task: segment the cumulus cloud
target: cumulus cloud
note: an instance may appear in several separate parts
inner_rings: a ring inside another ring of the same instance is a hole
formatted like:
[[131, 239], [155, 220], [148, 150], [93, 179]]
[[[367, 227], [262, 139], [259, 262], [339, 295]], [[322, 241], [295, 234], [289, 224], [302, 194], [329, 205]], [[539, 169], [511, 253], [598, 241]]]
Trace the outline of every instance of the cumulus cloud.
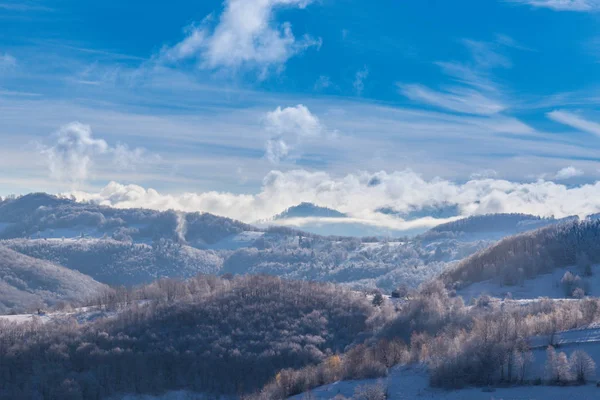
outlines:
[[284, 140], [280, 139], [271, 139], [267, 141], [266, 148], [265, 156], [271, 163], [277, 164], [288, 156], [290, 151], [289, 147]]
[[564, 180], [569, 179], [575, 177], [581, 176], [585, 173], [583, 171], [572, 166], [568, 166], [558, 171], [554, 177], [554, 179], [559, 180]]
[[322, 41], [306, 35], [301, 38], [295, 38], [290, 23], [275, 24], [274, 12], [280, 8], [306, 8], [313, 0], [226, 0], [224, 10], [215, 26], [212, 16], [207, 17], [200, 25], [188, 27], [186, 31], [186, 38], [176, 45], [163, 51], [163, 58], [174, 62], [189, 59], [198, 59], [202, 68], [213, 69], [231, 69], [236, 70], [242, 67], [258, 68], [263, 76], [273, 67], [279, 67], [295, 55], [313, 46], [320, 47]]
[[78, 122], [73, 122], [63, 126], [54, 134], [55, 142], [51, 147], [46, 147], [41, 150], [42, 154], [46, 156], [51, 176], [59, 180], [77, 182], [85, 180], [88, 176], [89, 170], [93, 157], [107, 152], [109, 147], [107, 143], [101, 139], [94, 139], [92, 133], [90, 126], [82, 124]]
[[576, 114], [566, 111], [556, 110], [546, 114], [551, 119], [562, 124], [566, 125], [585, 132], [600, 136], [600, 124], [586, 119]]
[[326, 128], [321, 122], [318, 117], [311, 113], [306, 106], [300, 104], [294, 107], [288, 107], [284, 108], [278, 107], [273, 111], [267, 112], [263, 119], [263, 124], [266, 131], [271, 135], [271, 139], [267, 140], [265, 157], [273, 163], [277, 163], [290, 156], [291, 151], [304, 141], [324, 136], [327, 132]]
[[[94, 138], [91, 126], [76, 122], [72, 122], [63, 126], [51, 136], [53, 144], [49, 146], [39, 144], [40, 153], [45, 157], [51, 177], [61, 181], [75, 183], [84, 182], [89, 176], [90, 170], [96, 158], [103, 156], [112, 156], [112, 162], [119, 168], [131, 168], [144, 161], [145, 150], [140, 148], [130, 149], [126, 144], [118, 144], [112, 148], [105, 140]], [[150, 154], [150, 158], [156, 157]]]
[[[370, 221], [373, 225], [401, 228], [406, 226], [406, 221], [396, 217], [379, 213], [375, 211], [386, 206], [400, 212], [408, 212], [428, 207], [456, 204], [462, 216], [504, 212], [518, 212], [546, 216], [566, 217], [572, 215], [585, 215], [600, 212], [600, 182], [573, 187], [542, 179], [531, 182], [512, 182], [507, 180], [486, 178], [474, 179], [464, 183], [458, 183], [438, 178], [427, 180], [411, 170], [372, 173], [362, 172], [336, 177], [324, 172], [310, 172], [303, 169], [285, 172], [272, 171], [264, 178], [261, 190], [256, 194], [237, 194], [221, 192], [186, 193], [179, 195], [162, 194], [153, 189], [148, 189], [135, 185], [124, 185], [113, 182], [97, 193], [71, 192], [78, 200], [91, 201], [122, 208], [141, 207], [163, 210], [202, 211], [230, 217], [250, 223], [268, 218], [303, 201], [343, 211], [354, 221]], [[424, 220], [412, 224], [435, 223], [440, 222], [429, 218], [428, 222]]]
[[278, 107], [273, 111], [267, 113], [264, 119], [264, 123], [267, 130], [277, 135], [297, 135], [307, 137], [320, 135], [324, 129], [318, 118], [310, 112], [306, 106], [300, 104], [294, 107], [288, 107], [284, 108]]
[[557, 11], [568, 11], [591, 12], [600, 10], [600, 0], [509, 0], [509, 1], [541, 8], [548, 8]]

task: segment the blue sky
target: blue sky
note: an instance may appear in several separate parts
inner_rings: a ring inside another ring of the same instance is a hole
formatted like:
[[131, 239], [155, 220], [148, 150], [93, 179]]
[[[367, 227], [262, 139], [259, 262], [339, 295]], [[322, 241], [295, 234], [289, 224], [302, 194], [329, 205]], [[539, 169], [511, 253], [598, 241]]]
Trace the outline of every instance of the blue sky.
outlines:
[[[600, 59], [600, 0], [412, 0], [371, 2], [352, 0], [254, 0], [142, 2], [112, 0], [94, 3], [69, 0], [39, 1], [0, 1], [0, 195], [33, 191], [70, 192], [115, 204], [209, 210], [251, 222], [278, 212], [301, 199], [344, 210], [359, 218], [374, 219], [374, 194], [360, 185], [382, 175], [381, 202], [399, 209], [423, 207], [427, 203], [458, 203], [465, 214], [499, 211], [531, 212], [546, 216], [600, 211], [600, 206], [583, 199], [567, 205], [576, 193], [593, 194], [600, 174], [600, 93], [598, 70]], [[253, 212], [239, 212], [245, 206]]]

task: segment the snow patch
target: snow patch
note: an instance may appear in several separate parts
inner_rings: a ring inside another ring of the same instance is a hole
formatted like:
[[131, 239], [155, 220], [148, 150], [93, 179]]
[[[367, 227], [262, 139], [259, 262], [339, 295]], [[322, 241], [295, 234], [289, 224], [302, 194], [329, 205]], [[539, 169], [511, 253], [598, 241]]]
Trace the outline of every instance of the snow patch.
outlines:
[[600, 296], [600, 265], [594, 265], [592, 268], [592, 276], [588, 277], [584, 277], [580, 268], [574, 266], [562, 268], [557, 268], [550, 273], [539, 275], [534, 278], [523, 281], [522, 284], [511, 286], [501, 284], [493, 280], [475, 283], [457, 291], [457, 294], [461, 295], [466, 303], [484, 294], [495, 297], [504, 298], [509, 292], [513, 299], [533, 299], [541, 297], [547, 297], [555, 299], [565, 298], [566, 294], [561, 284], [561, 280], [565, 273], [569, 272], [580, 275], [583, 281], [589, 289], [589, 295], [594, 296]]

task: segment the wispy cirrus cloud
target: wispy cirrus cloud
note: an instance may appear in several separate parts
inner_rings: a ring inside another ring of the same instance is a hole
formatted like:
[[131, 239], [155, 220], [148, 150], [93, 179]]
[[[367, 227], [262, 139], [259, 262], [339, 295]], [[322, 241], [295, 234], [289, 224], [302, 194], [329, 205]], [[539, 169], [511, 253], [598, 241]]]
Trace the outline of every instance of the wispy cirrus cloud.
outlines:
[[4, 1], [0, 2], [0, 10], [5, 10], [18, 12], [37, 11], [52, 11], [51, 8], [34, 1], [26, 1], [20, 0], [22, 1]]
[[600, 136], [600, 124], [586, 119], [577, 114], [566, 111], [556, 110], [551, 112], [547, 113], [548, 118], [560, 123], [566, 125], [584, 132]]
[[499, 101], [488, 97], [476, 90], [468, 88], [456, 87], [450, 87], [445, 91], [434, 90], [419, 84], [398, 84], [399, 89], [403, 95], [412, 100], [426, 103], [438, 107], [452, 111], [468, 114], [487, 115], [496, 114], [508, 108]]
[[513, 3], [517, 3], [539, 8], [546, 8], [558, 11], [592, 12], [600, 11], [600, 0], [506, 0]]
[[213, 70], [225, 69], [235, 71], [242, 68], [257, 69], [263, 78], [270, 70], [279, 68], [295, 55], [311, 47], [321, 47], [321, 39], [316, 39], [308, 35], [298, 38], [293, 34], [291, 24], [287, 22], [277, 24], [274, 17], [275, 11], [281, 8], [291, 8], [304, 9], [314, 0], [226, 0], [224, 10], [215, 25], [213, 16], [207, 17], [202, 23], [186, 28], [186, 38], [172, 47], [163, 49], [161, 57], [165, 60], [175, 62], [192, 59], [197, 60], [202, 68]]
[[491, 115], [501, 113], [509, 108], [501, 90], [491, 77], [491, 71], [498, 68], [512, 68], [512, 60], [503, 53], [506, 48], [517, 48], [516, 41], [506, 35], [496, 35], [495, 41], [488, 42], [465, 39], [461, 41], [470, 54], [470, 59], [462, 62], [452, 61], [435, 63], [454, 83], [443, 86], [439, 89], [435, 89], [419, 84], [398, 83], [399, 92], [411, 100], [454, 112], [479, 115]]

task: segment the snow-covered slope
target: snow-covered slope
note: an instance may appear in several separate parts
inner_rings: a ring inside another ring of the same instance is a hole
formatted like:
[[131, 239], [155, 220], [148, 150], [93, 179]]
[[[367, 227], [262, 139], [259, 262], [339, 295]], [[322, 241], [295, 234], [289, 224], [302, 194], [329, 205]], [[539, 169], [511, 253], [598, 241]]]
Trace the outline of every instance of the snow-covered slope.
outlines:
[[[471, 388], [459, 390], [449, 390], [433, 389], [429, 387], [429, 377], [426, 371], [421, 367], [400, 367], [392, 369], [387, 378], [380, 379], [353, 381], [341, 381], [315, 389], [311, 393], [313, 399], [322, 400], [335, 399], [337, 395], [351, 399], [357, 389], [371, 385], [382, 385], [386, 388], [389, 395], [388, 400], [430, 399], [445, 400], [497, 400], [501, 399], [530, 400], [562, 400], [566, 399], [593, 400], [600, 398], [600, 389], [594, 384], [579, 386], [531, 386], [509, 387], [493, 389]], [[292, 397], [292, 399], [299, 400], [305, 399], [306, 393]]]
[[588, 296], [600, 297], [600, 265], [593, 265], [591, 268], [592, 276], [585, 276], [580, 267], [572, 266], [555, 269], [547, 273], [541, 274], [529, 279], [525, 279], [514, 285], [503, 285], [496, 279], [478, 282], [456, 291], [459, 295], [463, 296], [466, 302], [481, 295], [488, 295], [493, 297], [502, 298], [509, 297], [517, 300], [524, 299], [533, 299], [541, 297], [547, 297], [555, 299], [567, 298], [572, 297], [565, 285], [561, 281], [567, 272], [579, 277], [580, 284]]
[[453, 268], [448, 269], [442, 274], [442, 278], [446, 284], [462, 289], [467, 286], [482, 282], [491, 281], [507, 286], [518, 286], [524, 281], [536, 278], [541, 275], [552, 273], [557, 269], [578, 265], [581, 274], [593, 264], [600, 262], [600, 220], [585, 220], [554, 224], [540, 229], [508, 237], [465, 259]]
[[20, 310], [29, 309], [55, 303], [62, 300], [69, 301], [84, 301], [99, 294], [108, 287], [85, 275], [73, 270], [45, 261], [27, 256], [0, 245], [0, 313], [5, 313], [11, 310]]

